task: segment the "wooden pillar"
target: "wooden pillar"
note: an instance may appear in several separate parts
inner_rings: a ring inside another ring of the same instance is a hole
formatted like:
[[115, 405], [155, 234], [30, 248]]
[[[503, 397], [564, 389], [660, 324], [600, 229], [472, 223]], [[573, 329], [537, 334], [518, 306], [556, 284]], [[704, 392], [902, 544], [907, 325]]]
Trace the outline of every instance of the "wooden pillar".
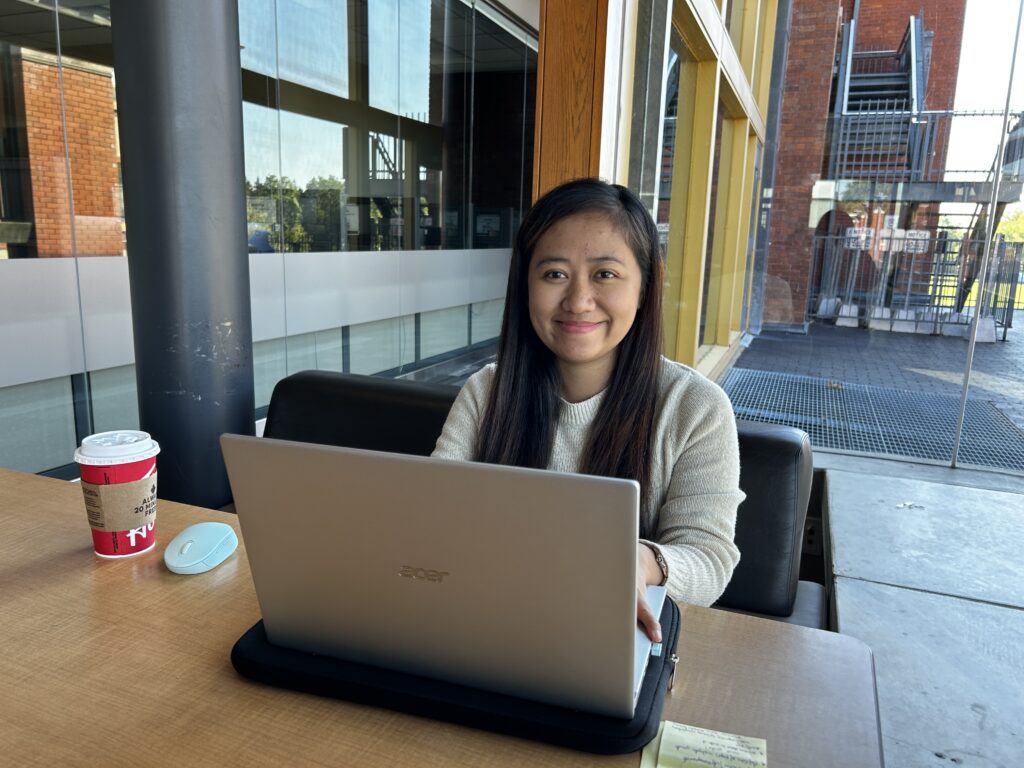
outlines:
[[619, 183], [627, 183], [637, 18], [637, 0], [541, 0], [534, 154], [533, 199], [565, 180], [587, 176], [597, 176]]

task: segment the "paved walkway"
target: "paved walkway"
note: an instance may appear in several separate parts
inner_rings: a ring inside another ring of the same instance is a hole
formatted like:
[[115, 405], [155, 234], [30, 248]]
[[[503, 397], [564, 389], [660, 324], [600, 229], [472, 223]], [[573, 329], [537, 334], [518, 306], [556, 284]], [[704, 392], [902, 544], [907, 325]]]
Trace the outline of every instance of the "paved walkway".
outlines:
[[[968, 344], [961, 338], [896, 333], [813, 324], [807, 335], [767, 332], [755, 338], [734, 367], [815, 377], [846, 383], [870, 385], [924, 393], [960, 396]], [[976, 345], [969, 397], [990, 401], [1024, 432], [1024, 311], [1018, 311], [1006, 341]]]
[[867, 642], [874, 652], [885, 762], [891, 766], [982, 768], [1019, 765], [1024, 751], [1024, 700], [1020, 695], [1024, 679], [1024, 570], [1018, 554], [1024, 531], [1020, 510], [1022, 484], [999, 491], [921, 480], [907, 465], [891, 463], [876, 466], [868, 473], [831, 469], [828, 475], [828, 509], [837, 630]]

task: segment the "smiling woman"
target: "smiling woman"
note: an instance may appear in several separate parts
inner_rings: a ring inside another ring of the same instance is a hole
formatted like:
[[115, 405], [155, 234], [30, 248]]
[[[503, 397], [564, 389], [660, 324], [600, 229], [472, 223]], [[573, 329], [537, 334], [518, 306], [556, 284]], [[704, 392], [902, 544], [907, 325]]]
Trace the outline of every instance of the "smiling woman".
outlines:
[[632, 326], [638, 309], [643, 278], [638, 262], [617, 227], [605, 215], [585, 213], [563, 219], [548, 230], [537, 244], [529, 269], [529, 315], [534, 331], [555, 357], [562, 383], [563, 395], [569, 402], [580, 402], [600, 392], [608, 381], [614, 366], [617, 348]]
[[673, 598], [710, 606], [724, 591], [740, 555], [733, 541], [736, 511], [741, 499], [736, 425], [729, 402], [722, 390], [689, 367], [662, 358], [662, 261], [657, 230], [647, 210], [628, 188], [584, 178], [558, 186], [538, 200], [521, 225], [513, 249], [497, 361], [470, 378], [456, 400], [435, 449], [434, 456], [633, 479], [641, 488], [641, 537], [637, 544], [637, 616], [652, 639], [659, 639], [659, 628], [643, 597], [648, 584], [665, 584]]

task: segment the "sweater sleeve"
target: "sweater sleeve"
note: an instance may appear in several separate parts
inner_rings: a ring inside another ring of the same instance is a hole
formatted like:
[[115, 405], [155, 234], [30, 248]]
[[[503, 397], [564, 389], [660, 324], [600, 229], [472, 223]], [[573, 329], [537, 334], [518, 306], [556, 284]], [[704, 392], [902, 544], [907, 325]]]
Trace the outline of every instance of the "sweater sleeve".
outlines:
[[494, 366], [490, 365], [482, 369], [469, 378], [459, 393], [451, 409], [431, 455], [439, 458], [463, 461], [473, 461], [476, 457], [479, 431], [494, 375]]
[[655, 529], [654, 545], [665, 557], [669, 573], [666, 589], [673, 598], [697, 605], [710, 606], [722, 595], [741, 556], [734, 542], [736, 511], [745, 494], [739, 489], [739, 455], [736, 423], [729, 400], [722, 390], [709, 382], [704, 382], [677, 404], [680, 419], [686, 423], [677, 434], [683, 445], [672, 469], [665, 499], [658, 512]]

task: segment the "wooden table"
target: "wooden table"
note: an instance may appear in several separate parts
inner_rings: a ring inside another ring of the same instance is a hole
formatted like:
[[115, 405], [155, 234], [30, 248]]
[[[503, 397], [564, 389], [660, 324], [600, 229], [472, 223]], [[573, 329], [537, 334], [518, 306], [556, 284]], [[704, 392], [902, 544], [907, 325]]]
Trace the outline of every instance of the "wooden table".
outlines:
[[[228, 659], [232, 643], [260, 617], [243, 547], [225, 563], [207, 574], [180, 577], [165, 570], [161, 547], [189, 523], [217, 519], [236, 525], [233, 515], [160, 500], [155, 550], [133, 558], [108, 562], [93, 556], [79, 485], [0, 469], [0, 763], [97, 766], [177, 765], [484, 766], [637, 766], [640, 755], [596, 756], [377, 709], [262, 686], [237, 676]], [[881, 766], [881, 753], [872, 654], [865, 645], [848, 637], [715, 610], [684, 606], [675, 688], [666, 701], [665, 718], [709, 728], [766, 738], [770, 768], [789, 766]]]

